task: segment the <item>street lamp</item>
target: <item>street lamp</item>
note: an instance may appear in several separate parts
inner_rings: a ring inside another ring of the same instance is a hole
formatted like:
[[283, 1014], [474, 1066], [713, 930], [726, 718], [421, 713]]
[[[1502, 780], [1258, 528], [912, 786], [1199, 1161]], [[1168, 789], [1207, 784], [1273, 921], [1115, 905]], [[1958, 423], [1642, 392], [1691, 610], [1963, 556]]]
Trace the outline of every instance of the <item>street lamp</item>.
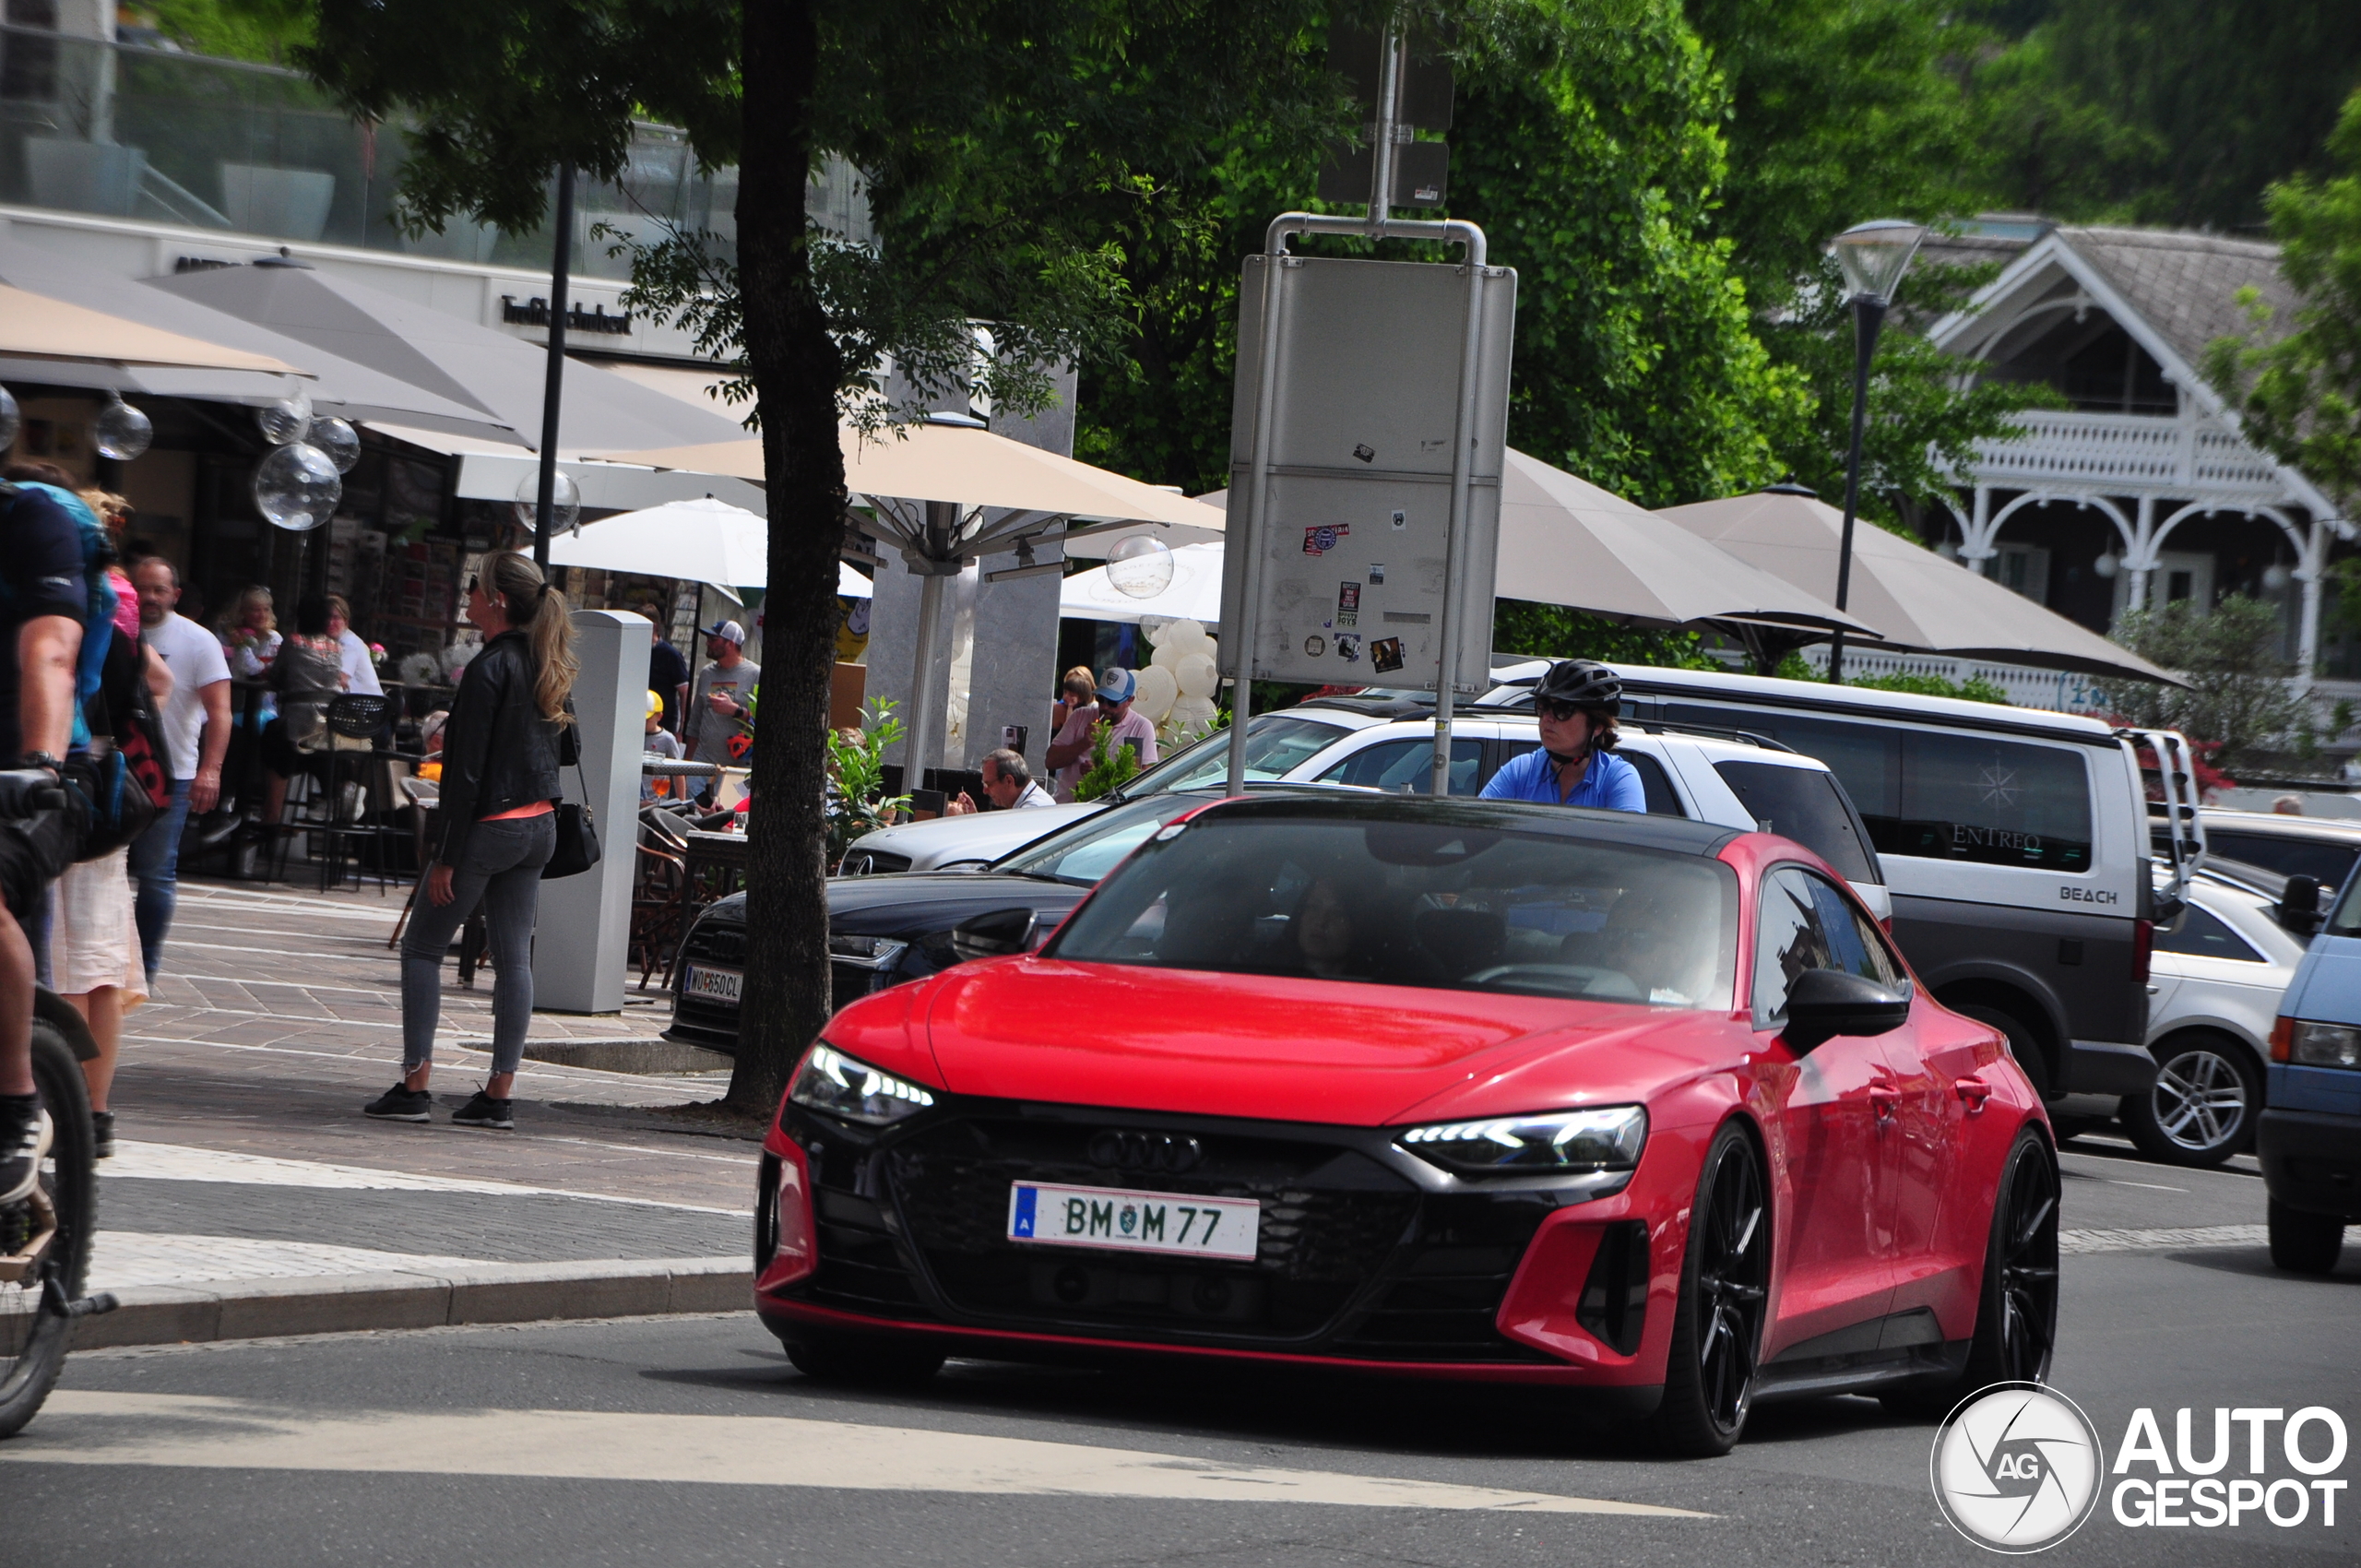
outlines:
[[[1856, 327], [1856, 361], [1853, 402], [1835, 605], [1840, 612], [1847, 609], [1869, 372], [1877, 338], [1898, 287], [1927, 232], [1921, 225], [1887, 219], [1858, 224], [1836, 237], [1832, 246], [1844, 276]], [[1845, 635], [1839, 627], [1832, 637], [1828, 680], [1841, 685]]]

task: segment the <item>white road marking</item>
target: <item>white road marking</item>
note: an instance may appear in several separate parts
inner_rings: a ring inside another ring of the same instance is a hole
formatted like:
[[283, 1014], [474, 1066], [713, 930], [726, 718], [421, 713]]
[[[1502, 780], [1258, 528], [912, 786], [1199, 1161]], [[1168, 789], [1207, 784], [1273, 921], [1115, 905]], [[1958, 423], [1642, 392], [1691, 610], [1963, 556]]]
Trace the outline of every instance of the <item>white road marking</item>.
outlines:
[[[463, 1193], [504, 1196], [555, 1196], [742, 1218], [751, 1211], [602, 1194], [592, 1194], [484, 1180], [446, 1177], [285, 1158], [231, 1151], [124, 1139], [118, 1141], [116, 1157], [99, 1165], [102, 1176], [327, 1189]], [[630, 1147], [599, 1145], [584, 1140], [565, 1140], [592, 1147]]]
[[2061, 1231], [2059, 1241], [2061, 1253], [2085, 1253], [2143, 1250], [2173, 1250], [2259, 1245], [2268, 1242], [2268, 1227], [2250, 1224], [2211, 1227], [2142, 1229], [2080, 1229]]
[[369, 1413], [320, 1416], [250, 1400], [66, 1389], [57, 1392], [30, 1432], [0, 1447], [0, 1462], [560, 1478], [623, 1481], [813, 1487], [846, 1490], [1113, 1498], [1692, 1518], [1712, 1515], [1655, 1505], [1374, 1476], [1228, 1464], [1185, 1455], [999, 1436], [789, 1418], [553, 1410]]
[[2185, 1194], [2189, 1194], [2189, 1189], [2161, 1184], [2142, 1182], [2109, 1178], [2103, 1178], [2107, 1183], [2130, 1187]]

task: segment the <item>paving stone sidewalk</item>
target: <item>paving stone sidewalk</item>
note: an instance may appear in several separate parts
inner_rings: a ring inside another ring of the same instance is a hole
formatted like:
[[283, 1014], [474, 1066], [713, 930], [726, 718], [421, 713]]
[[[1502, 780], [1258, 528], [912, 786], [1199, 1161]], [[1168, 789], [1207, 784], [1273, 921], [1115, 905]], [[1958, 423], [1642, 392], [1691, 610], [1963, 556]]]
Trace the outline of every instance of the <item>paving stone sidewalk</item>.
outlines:
[[[101, 1226], [90, 1286], [135, 1297], [183, 1290], [318, 1293], [323, 1281], [447, 1278], [470, 1268], [645, 1271], [696, 1262], [709, 1270], [747, 1254], [757, 1146], [728, 1127], [666, 1120], [667, 1110], [721, 1097], [727, 1075], [640, 1076], [528, 1060], [518, 1077], [516, 1132], [456, 1128], [446, 1119], [487, 1073], [492, 974], [463, 990], [446, 967], [443, 1030], [438, 1034], [435, 1120], [427, 1125], [367, 1121], [359, 1107], [397, 1079], [399, 1055], [398, 958], [389, 947], [402, 890], [316, 894], [233, 884], [184, 883], [155, 998], [128, 1016], [113, 1099], [122, 1154], [101, 1166]], [[534, 1016], [533, 1041], [649, 1040], [670, 1021], [669, 996], [634, 992], [621, 1016]]]

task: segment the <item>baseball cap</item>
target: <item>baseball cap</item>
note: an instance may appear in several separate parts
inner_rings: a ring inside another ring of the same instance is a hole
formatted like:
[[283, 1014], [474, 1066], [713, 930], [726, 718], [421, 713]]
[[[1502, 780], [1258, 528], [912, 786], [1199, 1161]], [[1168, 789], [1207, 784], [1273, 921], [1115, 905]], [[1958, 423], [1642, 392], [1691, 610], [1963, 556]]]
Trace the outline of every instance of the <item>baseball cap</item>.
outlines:
[[719, 637], [742, 647], [746, 641], [746, 630], [735, 620], [723, 620], [706, 629], [705, 636]]
[[1133, 672], [1119, 667], [1110, 667], [1101, 672], [1096, 694], [1098, 697], [1110, 701], [1119, 702], [1130, 699], [1134, 694], [1136, 682]]

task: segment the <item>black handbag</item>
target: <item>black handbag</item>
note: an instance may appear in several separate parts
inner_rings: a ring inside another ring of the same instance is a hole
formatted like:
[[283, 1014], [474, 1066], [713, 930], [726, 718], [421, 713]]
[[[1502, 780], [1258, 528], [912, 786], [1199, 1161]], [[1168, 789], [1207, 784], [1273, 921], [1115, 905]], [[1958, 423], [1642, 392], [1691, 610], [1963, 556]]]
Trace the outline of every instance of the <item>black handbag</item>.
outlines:
[[573, 750], [572, 760], [584, 790], [585, 803], [559, 802], [554, 813], [555, 843], [552, 854], [541, 872], [541, 880], [566, 878], [584, 873], [598, 864], [602, 854], [595, 826], [595, 814], [587, 802], [587, 777], [581, 767], [578, 741], [570, 723], [560, 733], [561, 751]]

